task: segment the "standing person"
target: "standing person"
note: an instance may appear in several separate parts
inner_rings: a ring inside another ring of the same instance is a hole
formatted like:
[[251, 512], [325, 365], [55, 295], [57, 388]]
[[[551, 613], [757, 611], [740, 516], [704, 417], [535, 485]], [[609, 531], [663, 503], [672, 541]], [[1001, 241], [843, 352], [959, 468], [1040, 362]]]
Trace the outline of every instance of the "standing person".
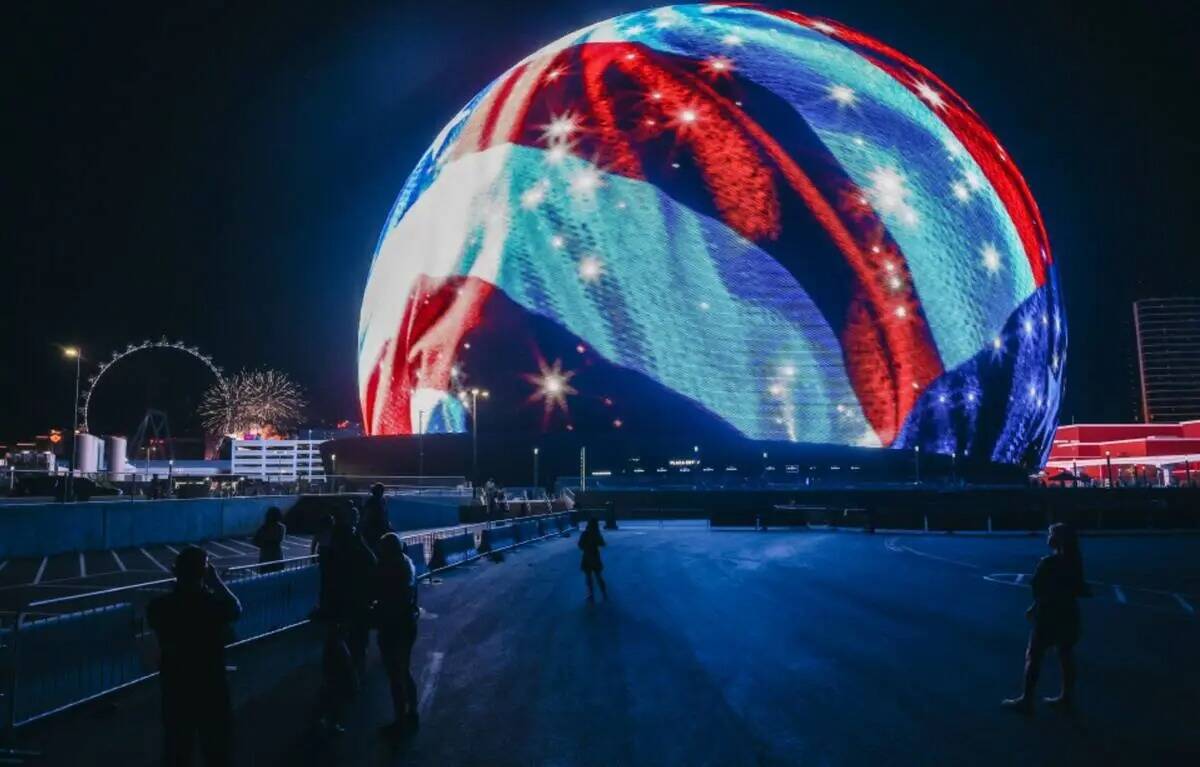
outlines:
[[371, 578], [376, 565], [376, 557], [357, 532], [357, 510], [348, 509], [335, 523], [325, 567], [324, 601], [321, 606], [323, 615], [334, 624], [341, 626], [356, 671], [361, 677], [365, 669], [365, 654], [369, 635]]
[[310, 556], [317, 556], [319, 581], [318, 602], [318, 609], [327, 604], [328, 578], [328, 554], [332, 541], [332, 535], [335, 524], [333, 514], [327, 514], [319, 519], [316, 532], [312, 538], [310, 546]]
[[581, 569], [585, 574], [588, 592], [588, 602], [594, 601], [594, 595], [593, 578], [598, 581], [603, 598], [607, 600], [606, 584], [602, 576], [603, 565], [600, 555], [600, 548], [606, 545], [605, 541], [601, 533], [597, 519], [593, 517], [589, 519], [586, 527], [577, 544], [582, 551]]
[[[253, 545], [259, 548], [259, 563], [277, 562], [283, 558], [282, 551], [282, 543], [285, 538], [287, 529], [283, 522], [283, 512], [277, 507], [272, 506], [266, 511], [264, 521], [255, 533], [252, 540]], [[259, 569], [264, 573], [277, 571], [282, 569], [282, 565], [273, 565]]]
[[160, 651], [160, 676], [164, 738], [164, 763], [170, 767], [191, 764], [197, 739], [206, 765], [229, 765], [232, 760], [232, 711], [226, 674], [224, 649], [231, 625], [241, 615], [241, 605], [208, 561], [207, 552], [189, 545], [179, 552], [174, 565], [176, 584], [172, 593], [153, 599], [147, 607], [147, 620], [156, 634]]
[[1068, 708], [1072, 705], [1076, 671], [1073, 650], [1080, 633], [1080, 616], [1077, 598], [1090, 595], [1083, 574], [1082, 560], [1077, 533], [1069, 525], [1058, 523], [1049, 526], [1047, 542], [1053, 553], [1040, 560], [1032, 579], [1034, 602], [1026, 611], [1026, 617], [1032, 624], [1026, 654], [1023, 691], [1019, 697], [1003, 700], [1002, 706], [1027, 714], [1032, 713], [1034, 696], [1044, 654], [1050, 648], [1056, 648], [1062, 674], [1062, 690], [1059, 696], [1044, 699], [1049, 705]]
[[381, 729], [385, 735], [398, 735], [416, 730], [419, 723], [416, 685], [411, 672], [411, 656], [417, 633], [419, 614], [416, 570], [406, 551], [400, 537], [395, 533], [387, 533], [382, 537], [379, 547], [379, 563], [373, 579], [373, 595], [375, 599], [375, 622], [379, 650], [389, 679], [394, 710], [394, 721]]
[[365, 503], [362, 516], [362, 533], [363, 537], [372, 550], [377, 552], [380, 539], [384, 534], [392, 531], [387, 510], [384, 485], [376, 482], [372, 487], [368, 498]]
[[495, 515], [497, 498], [496, 487], [494, 480], [489, 478], [484, 487], [484, 498], [486, 509], [486, 514], [489, 521], [493, 519]]
[[322, 658], [322, 679], [318, 701], [319, 725], [330, 734], [339, 735], [346, 731], [343, 722], [346, 706], [358, 690], [358, 683], [346, 637], [346, 630], [343, 624], [331, 622], [326, 627]]

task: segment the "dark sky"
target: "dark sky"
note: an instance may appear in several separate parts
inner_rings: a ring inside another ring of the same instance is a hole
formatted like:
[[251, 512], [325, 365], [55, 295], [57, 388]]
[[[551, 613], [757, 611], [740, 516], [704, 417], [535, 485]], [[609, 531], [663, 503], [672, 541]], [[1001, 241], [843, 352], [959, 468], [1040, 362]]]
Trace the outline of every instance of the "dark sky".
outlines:
[[[7, 19], [6, 159], [7, 215], [0, 267], [0, 443], [70, 424], [72, 373], [56, 345], [75, 342], [100, 359], [128, 342], [165, 335], [199, 345], [229, 370], [270, 365], [288, 372], [309, 390], [313, 419], [356, 417], [355, 344], [360, 296], [380, 226], [404, 179], [440, 127], [484, 84], [527, 53], [584, 24], [658, 2], [507, 3], [495, 0], [441, 0], [427, 3], [189, 3], [35, 4]], [[1126, 420], [1134, 416], [1130, 303], [1135, 297], [1199, 292], [1195, 240], [1200, 154], [1196, 121], [1200, 76], [1193, 39], [1198, 19], [1187, 3], [1155, 3], [1151, 14], [1130, 5], [1108, 9], [1000, 1], [944, 3], [927, 0], [811, 0], [790, 7], [839, 20], [898, 47], [939, 73], [980, 112], [1021, 167], [1044, 213], [1065, 287], [1071, 343], [1063, 420]], [[110, 396], [134, 414], [175, 388], [194, 399], [204, 387], [202, 368], [150, 361], [124, 375]]]

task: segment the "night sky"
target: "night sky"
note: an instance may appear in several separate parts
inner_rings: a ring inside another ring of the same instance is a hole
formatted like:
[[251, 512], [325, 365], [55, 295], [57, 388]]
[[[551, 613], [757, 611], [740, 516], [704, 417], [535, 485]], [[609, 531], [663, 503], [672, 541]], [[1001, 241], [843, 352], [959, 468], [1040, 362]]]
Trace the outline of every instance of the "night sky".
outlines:
[[[27, 439], [52, 427], [70, 427], [72, 372], [59, 346], [78, 343], [89, 357], [102, 359], [128, 342], [165, 336], [200, 346], [228, 370], [268, 366], [287, 371], [308, 390], [313, 422], [358, 417], [355, 351], [358, 311], [373, 248], [388, 210], [413, 165], [439, 129], [476, 91], [517, 60], [563, 34], [599, 19], [660, 3], [517, 3], [443, 0], [433, 3], [235, 3], [37, 5], [9, 17], [6, 162], [7, 220], [0, 272], [0, 442]], [[1200, 80], [1192, 37], [1200, 17], [1186, 3], [1155, 3], [1153, 15], [1128, 7], [1057, 9], [1043, 3], [815, 0], [789, 7], [842, 21], [901, 49], [938, 73], [973, 105], [1013, 155], [1041, 205], [1065, 289], [1071, 343], [1062, 421], [1130, 420], [1135, 416], [1134, 359], [1130, 302], [1139, 297], [1200, 293], [1194, 233], [1200, 160], [1196, 101]], [[186, 360], [148, 359], [114, 378], [92, 429], [131, 432], [148, 405], [166, 408], [180, 432], [192, 428], [186, 410], [206, 386], [203, 369]]]

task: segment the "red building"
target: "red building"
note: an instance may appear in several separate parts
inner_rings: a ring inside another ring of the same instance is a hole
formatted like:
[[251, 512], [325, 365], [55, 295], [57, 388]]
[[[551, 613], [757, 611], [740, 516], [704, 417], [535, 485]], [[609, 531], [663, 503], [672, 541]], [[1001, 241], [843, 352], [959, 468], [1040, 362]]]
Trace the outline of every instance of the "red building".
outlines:
[[1046, 468], [1046, 476], [1051, 477], [1065, 471], [1098, 484], [1134, 485], [1190, 484], [1195, 461], [1200, 457], [1200, 419], [1178, 423], [1132, 424], [1082, 424], [1061, 426], [1057, 429]]

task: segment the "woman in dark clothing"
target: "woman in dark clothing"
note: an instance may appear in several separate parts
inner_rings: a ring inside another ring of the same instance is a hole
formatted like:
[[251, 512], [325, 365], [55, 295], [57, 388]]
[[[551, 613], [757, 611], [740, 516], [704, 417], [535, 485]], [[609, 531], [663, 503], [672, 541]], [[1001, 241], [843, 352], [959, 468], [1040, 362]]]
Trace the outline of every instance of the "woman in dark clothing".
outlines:
[[1080, 616], [1077, 598], [1090, 595], [1084, 580], [1078, 537], [1072, 527], [1059, 523], [1050, 526], [1047, 541], [1053, 553], [1040, 561], [1032, 578], [1034, 602], [1026, 611], [1026, 617], [1032, 624], [1026, 655], [1023, 692], [1019, 697], [1003, 701], [1003, 706], [1025, 713], [1032, 713], [1034, 694], [1044, 654], [1050, 648], [1056, 648], [1062, 672], [1062, 690], [1059, 696], [1045, 699], [1048, 704], [1065, 708], [1071, 706], [1076, 672], [1073, 651], [1080, 634]]
[[379, 541], [379, 563], [373, 579], [374, 614], [378, 645], [383, 663], [389, 679], [394, 709], [394, 721], [381, 729], [386, 735], [397, 735], [416, 730], [419, 724], [416, 685], [411, 672], [411, 656], [417, 633], [419, 613], [415, 567], [407, 555], [400, 537], [395, 533], [385, 533]]
[[[266, 512], [264, 521], [253, 536], [252, 543], [259, 548], [259, 563], [277, 562], [283, 558], [282, 551], [282, 543], [286, 535], [286, 527], [283, 522], [283, 513], [278, 507], [270, 507]], [[282, 569], [281, 564], [261, 568], [262, 573], [273, 572]]]
[[597, 520], [593, 518], [588, 521], [585, 531], [580, 537], [577, 545], [583, 552], [581, 564], [581, 568], [585, 574], [588, 591], [588, 601], [594, 601], [593, 578], [598, 581], [603, 598], [607, 599], [606, 584], [602, 576], [603, 565], [600, 555], [600, 548], [606, 545]]

